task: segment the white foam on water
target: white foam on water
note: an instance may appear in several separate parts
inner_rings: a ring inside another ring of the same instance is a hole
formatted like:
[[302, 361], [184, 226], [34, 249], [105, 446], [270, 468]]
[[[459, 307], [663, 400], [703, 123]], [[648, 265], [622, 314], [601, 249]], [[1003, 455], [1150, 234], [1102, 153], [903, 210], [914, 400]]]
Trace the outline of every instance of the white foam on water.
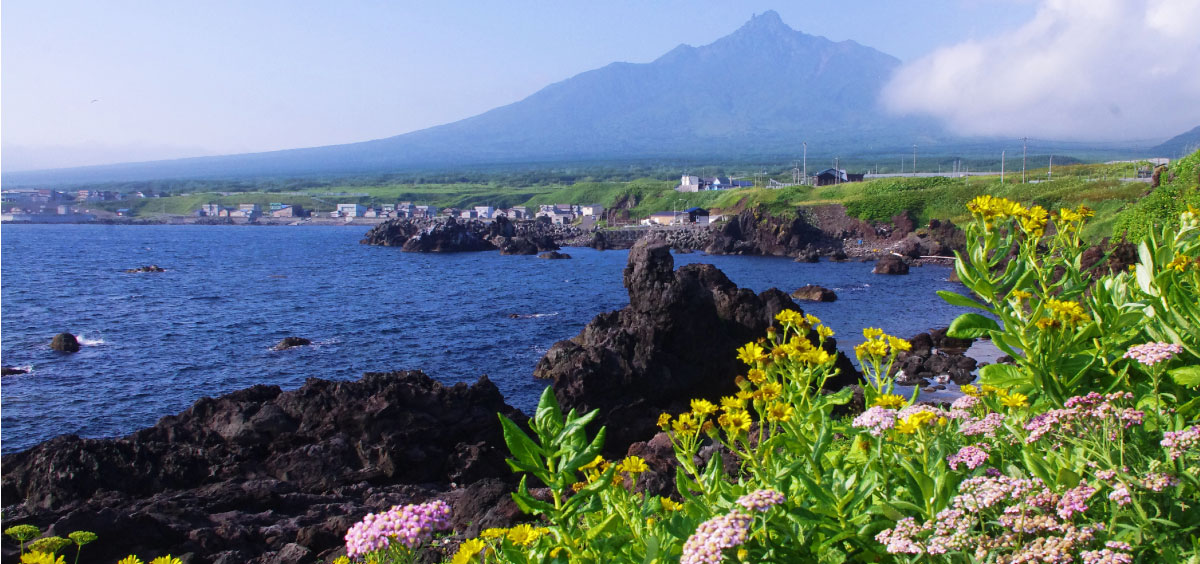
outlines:
[[81, 346], [97, 346], [106, 344], [106, 341], [102, 338], [89, 338], [83, 335], [78, 335], [77, 340]]

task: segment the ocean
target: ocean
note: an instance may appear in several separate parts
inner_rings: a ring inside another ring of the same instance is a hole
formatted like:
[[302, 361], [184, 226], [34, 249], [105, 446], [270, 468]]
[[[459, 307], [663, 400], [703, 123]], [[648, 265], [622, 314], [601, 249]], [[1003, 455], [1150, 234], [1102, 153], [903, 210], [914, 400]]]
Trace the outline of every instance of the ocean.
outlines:
[[[491, 253], [421, 254], [359, 244], [363, 229], [336, 226], [288, 227], [51, 225], [3, 225], [0, 236], [0, 363], [30, 370], [25, 374], [3, 377], [0, 395], [0, 449], [9, 454], [66, 432], [88, 437], [116, 437], [153, 424], [162, 416], [180, 412], [197, 400], [262, 383], [296, 389], [308, 378], [356, 380], [363, 372], [418, 369], [445, 383], [470, 382], [487, 373], [512, 405], [528, 411], [546, 384], [531, 377], [534, 365], [555, 341], [574, 337], [596, 314], [624, 307], [628, 300], [621, 279], [628, 252], [565, 247], [570, 261]], [[774, 287], [789, 292], [808, 283], [824, 286], [839, 294], [836, 303], [800, 303], [837, 332], [840, 347], [851, 354], [863, 327], [872, 326], [903, 337], [948, 324], [962, 309], [945, 305], [934, 292], [963, 288], [947, 281], [948, 267], [915, 267], [908, 276], [874, 276], [871, 263], [797, 263], [785, 258], [675, 254], [676, 266], [697, 262], [716, 264], [737, 285], [759, 291]], [[49, 350], [50, 338], [63, 331], [79, 335], [83, 349], [68, 355]], [[287, 335], [312, 339], [312, 345], [276, 352], [272, 347]], [[161, 273], [124, 273], [128, 269], [154, 264], [167, 269]]]

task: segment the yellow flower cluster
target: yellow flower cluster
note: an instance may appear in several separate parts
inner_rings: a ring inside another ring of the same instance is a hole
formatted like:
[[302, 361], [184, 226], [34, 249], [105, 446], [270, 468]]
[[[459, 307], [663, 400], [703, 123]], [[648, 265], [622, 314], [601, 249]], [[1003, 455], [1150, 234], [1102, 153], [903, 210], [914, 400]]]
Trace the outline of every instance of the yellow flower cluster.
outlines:
[[991, 395], [999, 398], [1001, 404], [1013, 408], [1025, 407], [1029, 405], [1028, 398], [1025, 394], [1010, 392], [1008, 390], [985, 384], [978, 388], [972, 385], [964, 385], [959, 389], [966, 395], [977, 397], [983, 397]]
[[1058, 214], [1059, 219], [1064, 222], [1073, 223], [1083, 222], [1087, 218], [1094, 216], [1094, 211], [1087, 207], [1082, 205], [1073, 210], [1066, 208], [1061, 208]]
[[1092, 320], [1079, 302], [1049, 299], [1044, 302], [1045, 308], [1050, 314], [1037, 320], [1036, 325], [1042, 330], [1054, 328], [1073, 327]]
[[[65, 559], [63, 555], [58, 555], [56, 560], [54, 553], [33, 550], [22, 554], [20, 560], [21, 564], [65, 564]], [[130, 556], [120, 562], [123, 563], [130, 558], [137, 558], [134, 556]], [[139, 559], [136, 564], [141, 564]]]
[[865, 328], [862, 333], [867, 340], [855, 347], [855, 351], [861, 362], [864, 357], [880, 358], [898, 354], [899, 352], [911, 350], [911, 344], [906, 340], [885, 334], [880, 328]]
[[990, 231], [995, 221], [1013, 217], [1020, 217], [1028, 211], [1017, 202], [1003, 198], [999, 198], [988, 195], [982, 195], [973, 199], [966, 207], [971, 213], [984, 221]]
[[[148, 564], [182, 564], [181, 559], [170, 555], [156, 557]], [[130, 555], [120, 560], [117, 564], [144, 564], [136, 555]], [[49, 560], [45, 561], [54, 564], [59, 564], [63, 563], [61, 555], [58, 561]], [[26, 560], [22, 559], [22, 564], [26, 564]], [[41, 564], [41, 561], [37, 561], [37, 564]]]
[[931, 426], [936, 423], [942, 425], [946, 425], [946, 418], [936, 416], [932, 411], [918, 411], [898, 421], [895, 426], [896, 431], [902, 434], [915, 434], [921, 426], [927, 424]]
[[902, 396], [895, 394], [884, 394], [879, 396], [872, 402], [872, 406], [878, 406], [890, 409], [899, 409], [907, 405], [907, 400]]
[[550, 532], [548, 528], [542, 527], [535, 527], [527, 523], [508, 528], [492, 528], [482, 531], [479, 538], [488, 540], [504, 538], [516, 545], [523, 546], [527, 546], [537, 541], [538, 538]]
[[451, 564], [468, 564], [476, 554], [489, 550], [488, 544], [478, 538], [474, 538], [461, 543], [458, 550], [451, 560]]
[[1172, 269], [1182, 273], [1187, 271], [1191, 267], [1200, 268], [1200, 259], [1193, 263], [1191, 258], [1186, 255], [1176, 255], [1170, 263], [1165, 267], [1168, 269]]
[[[612, 478], [612, 485], [619, 486], [623, 484], [626, 476], [635, 480], [638, 475], [649, 470], [647, 463], [639, 456], [629, 456], [617, 463]], [[612, 462], [606, 460], [601, 456], [596, 456], [593, 460], [579, 468], [584, 474], [585, 482], [576, 482], [570, 487], [577, 492], [583, 489], [586, 485], [596, 481], [613, 466]]]

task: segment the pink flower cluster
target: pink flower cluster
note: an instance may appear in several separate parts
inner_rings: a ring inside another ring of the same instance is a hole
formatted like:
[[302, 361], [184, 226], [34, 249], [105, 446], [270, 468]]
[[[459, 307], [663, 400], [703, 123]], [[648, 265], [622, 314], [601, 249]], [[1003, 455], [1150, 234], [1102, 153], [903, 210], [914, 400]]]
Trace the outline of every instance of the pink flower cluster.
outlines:
[[1000, 475], [975, 477], [963, 481], [950, 507], [942, 511], [931, 521], [921, 524], [911, 518], [900, 519], [893, 528], [885, 530], [875, 537], [891, 554], [938, 555], [953, 551], [974, 551], [975, 557], [981, 560], [999, 555], [997, 562], [1078, 562], [1079, 558], [1099, 564], [1128, 562], [1130, 547], [1121, 543], [1110, 543], [1103, 548], [1096, 546], [1096, 532], [1103, 529], [1103, 524], [1078, 525], [1072, 521], [1080, 518], [1088, 508], [1087, 501], [1097, 491], [1085, 482], [1059, 496], [1037, 479], [1013, 478]]
[[1171, 460], [1174, 461], [1183, 455], [1186, 451], [1195, 450], [1200, 446], [1200, 426], [1192, 426], [1180, 431], [1172, 432], [1165, 432], [1160, 444], [1166, 449]]
[[449, 529], [451, 510], [449, 505], [439, 499], [431, 502], [417, 505], [395, 506], [387, 512], [367, 515], [363, 520], [351, 527], [345, 536], [347, 554], [352, 558], [364, 555], [370, 552], [387, 548], [391, 542], [396, 542], [411, 549], [421, 542], [432, 538], [433, 531]]
[[1024, 427], [1030, 433], [1026, 438], [1025, 443], [1034, 443], [1046, 435], [1063, 436], [1072, 436], [1095, 429], [1108, 429], [1108, 439], [1116, 440], [1116, 431], [1107, 423], [1116, 423], [1121, 427], [1128, 428], [1142, 423], [1145, 415], [1143, 411], [1132, 408], [1119, 406], [1115, 403], [1132, 399], [1133, 395], [1128, 392], [1118, 392], [1105, 395], [1092, 392], [1084, 396], [1076, 396], [1068, 399], [1065, 403], [1066, 408], [1050, 410], [1031, 418]]
[[981, 401], [976, 397], [968, 395], [964, 395], [954, 400], [951, 404], [951, 410], [969, 410], [977, 406]]
[[874, 406], [864, 412], [853, 419], [852, 426], [858, 428], [866, 428], [871, 435], [878, 437], [885, 431], [894, 427], [897, 419], [896, 412], [897, 411], [879, 406]]
[[1170, 360], [1175, 354], [1179, 354], [1182, 350], [1181, 345], [1162, 342], [1152, 342], [1131, 347], [1123, 356], [1125, 358], [1131, 358], [1146, 366], [1152, 366], [1160, 362]]
[[981, 435], [993, 438], [996, 436], [996, 432], [1003, 424], [1005, 418], [1003, 414], [992, 412], [980, 419], [970, 417], [966, 418], [960, 427], [959, 431], [962, 435], [969, 436]]
[[736, 500], [736, 504], [741, 506], [749, 511], [765, 512], [772, 507], [780, 504], [785, 501], [785, 496], [781, 493], [772, 489], [761, 489], [743, 496]]
[[1169, 474], [1157, 472], [1153, 472], [1148, 474], [1140, 481], [1143, 488], [1156, 492], [1161, 492], [1168, 488], [1179, 484], [1178, 478]]
[[958, 470], [959, 465], [965, 465], [968, 469], [973, 470], [987, 461], [989, 453], [982, 447], [986, 445], [981, 444], [964, 446], [956, 453], [946, 458], [952, 470]]
[[745, 542], [752, 517], [739, 511], [735, 511], [728, 514], [715, 517], [702, 523], [684, 544], [680, 564], [716, 564], [722, 562], [722, 550], [739, 546]]

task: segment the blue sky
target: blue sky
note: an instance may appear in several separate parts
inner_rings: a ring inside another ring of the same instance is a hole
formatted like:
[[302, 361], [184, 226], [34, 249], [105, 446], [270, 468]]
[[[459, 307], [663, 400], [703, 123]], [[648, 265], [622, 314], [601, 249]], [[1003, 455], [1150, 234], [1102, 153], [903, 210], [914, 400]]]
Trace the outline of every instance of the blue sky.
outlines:
[[[234, 1], [110, 2], [6, 0], [0, 9], [0, 136], [5, 170], [15, 170], [326, 145], [386, 137], [460, 119], [518, 100], [551, 83], [615, 61], [648, 62], [681, 43], [704, 45], [735, 30], [754, 14], [773, 8], [794, 29], [836, 40], [853, 39], [916, 65], [963, 65], [962, 58], [929, 62], [933, 56], [966, 45], [995, 45], [1027, 28], [1050, 8], [1085, 0], [839, 1], [638, 1], [374, 2]], [[909, 84], [895, 88], [897, 111], [927, 112], [920, 87]], [[1134, 4], [1200, 4], [1191, 0], [1130, 0]]]

